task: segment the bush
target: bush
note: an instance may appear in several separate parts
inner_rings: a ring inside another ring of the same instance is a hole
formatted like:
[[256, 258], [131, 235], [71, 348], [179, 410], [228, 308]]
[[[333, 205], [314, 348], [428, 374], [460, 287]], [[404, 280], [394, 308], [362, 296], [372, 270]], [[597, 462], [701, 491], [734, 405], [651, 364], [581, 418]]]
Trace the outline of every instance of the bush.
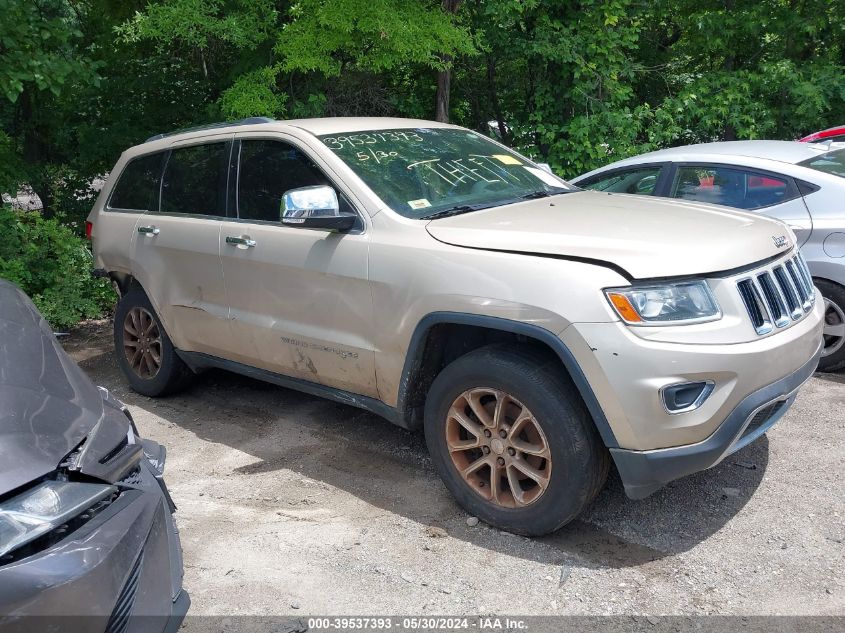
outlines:
[[74, 234], [72, 230], [55, 220], [42, 218], [38, 212], [19, 212], [5, 206], [0, 208], [0, 236], [0, 277], [15, 283], [29, 295], [47, 321], [55, 328], [69, 328], [85, 318], [99, 318], [111, 311], [117, 298], [108, 280], [92, 278], [91, 273], [93, 259], [86, 241]]

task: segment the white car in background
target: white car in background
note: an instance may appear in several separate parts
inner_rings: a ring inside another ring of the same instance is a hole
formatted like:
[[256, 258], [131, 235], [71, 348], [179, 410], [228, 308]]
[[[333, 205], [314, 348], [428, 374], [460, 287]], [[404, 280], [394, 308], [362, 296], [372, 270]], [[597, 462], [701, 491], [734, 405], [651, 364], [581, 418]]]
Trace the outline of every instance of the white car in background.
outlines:
[[585, 189], [609, 192], [667, 197], [722, 205], [783, 220], [794, 230], [815, 282], [825, 299], [826, 307], [824, 337], [825, 345], [819, 367], [822, 372], [845, 368], [845, 144], [820, 144], [766, 140], [710, 143], [672, 148], [648, 153], [616, 162], [578, 177], [570, 181]]

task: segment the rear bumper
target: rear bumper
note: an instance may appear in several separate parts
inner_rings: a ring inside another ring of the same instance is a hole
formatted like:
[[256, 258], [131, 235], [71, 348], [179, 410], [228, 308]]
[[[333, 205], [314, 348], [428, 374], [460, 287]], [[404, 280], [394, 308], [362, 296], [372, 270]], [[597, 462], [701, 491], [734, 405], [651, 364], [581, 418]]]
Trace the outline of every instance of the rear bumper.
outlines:
[[720, 425], [713, 434], [703, 441], [694, 444], [654, 450], [640, 451], [617, 448], [610, 449], [628, 496], [634, 499], [641, 499], [651, 494], [669, 482], [716, 465], [726, 457], [757, 439], [776, 423], [794, 402], [799, 387], [811, 377], [818, 364], [822, 348], [820, 346], [816, 353], [802, 366], [791, 374], [752, 393], [743, 399]]

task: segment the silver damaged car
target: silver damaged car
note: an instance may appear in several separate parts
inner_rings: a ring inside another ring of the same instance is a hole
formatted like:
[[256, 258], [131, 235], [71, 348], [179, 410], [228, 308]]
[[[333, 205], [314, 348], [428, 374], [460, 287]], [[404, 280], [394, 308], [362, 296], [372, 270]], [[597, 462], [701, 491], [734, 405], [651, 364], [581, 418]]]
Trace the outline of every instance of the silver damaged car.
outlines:
[[155, 442], [140, 438], [127, 408], [102, 388], [97, 388], [65, 352], [31, 301], [15, 286], [0, 279], [0, 628], [3, 632], [40, 630], [125, 632], [132, 631], [170, 632], [178, 629], [191, 602], [182, 587], [183, 568], [180, 540], [172, 515], [175, 508], [162, 478], [166, 450]]

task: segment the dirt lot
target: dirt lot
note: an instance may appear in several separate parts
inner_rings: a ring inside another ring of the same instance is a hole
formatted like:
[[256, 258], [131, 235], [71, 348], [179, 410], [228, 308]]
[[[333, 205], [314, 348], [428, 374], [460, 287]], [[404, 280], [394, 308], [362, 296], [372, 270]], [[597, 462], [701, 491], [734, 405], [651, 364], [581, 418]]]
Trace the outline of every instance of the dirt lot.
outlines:
[[473, 528], [435, 475], [422, 440], [368, 413], [223, 372], [204, 373], [187, 393], [156, 401], [129, 391], [112, 356], [108, 323], [86, 325], [66, 339], [66, 346], [97, 383], [108, 388], [130, 406], [141, 433], [168, 447], [166, 478], [175, 501], [185, 555], [185, 585], [192, 596], [192, 615], [255, 614], [290, 615], [365, 614], [845, 614], [845, 375], [818, 375], [805, 386], [791, 412], [765, 437], [711, 470], [682, 480], [641, 502], [627, 500], [616, 475], [582, 518], [548, 538], [526, 539], [478, 524]]

